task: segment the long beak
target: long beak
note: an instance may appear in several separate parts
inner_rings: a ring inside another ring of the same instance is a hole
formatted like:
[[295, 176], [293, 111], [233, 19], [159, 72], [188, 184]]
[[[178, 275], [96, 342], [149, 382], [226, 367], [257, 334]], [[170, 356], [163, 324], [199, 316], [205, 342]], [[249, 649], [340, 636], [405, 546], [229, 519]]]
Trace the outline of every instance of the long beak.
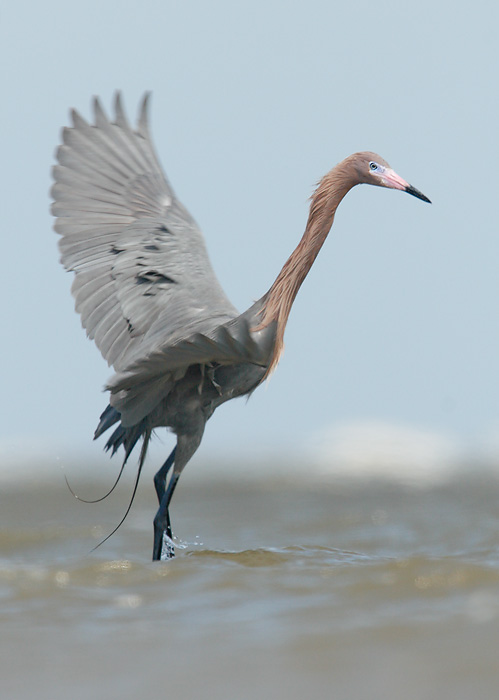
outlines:
[[395, 189], [402, 190], [430, 204], [432, 201], [418, 190], [408, 183], [402, 178], [391, 168], [387, 168], [383, 174], [382, 178], [386, 186]]
[[428, 203], [431, 203], [431, 200], [428, 198], [422, 193], [417, 189], [411, 185], [407, 185], [407, 186], [404, 191]]

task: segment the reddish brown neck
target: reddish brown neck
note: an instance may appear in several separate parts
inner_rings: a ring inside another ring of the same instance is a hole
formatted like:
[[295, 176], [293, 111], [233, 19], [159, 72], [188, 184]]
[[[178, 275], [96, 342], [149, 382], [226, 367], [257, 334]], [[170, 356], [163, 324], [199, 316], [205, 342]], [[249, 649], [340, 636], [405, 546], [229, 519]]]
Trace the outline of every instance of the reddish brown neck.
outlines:
[[358, 181], [348, 158], [327, 174], [320, 182], [311, 199], [310, 213], [304, 234], [298, 245], [286, 262], [266, 296], [266, 301], [262, 311], [262, 320], [257, 329], [265, 328], [273, 321], [277, 321], [277, 332], [274, 352], [267, 375], [276, 367], [283, 349], [284, 332], [291, 308], [299, 289], [317, 256], [331, 228], [338, 205], [347, 193]]

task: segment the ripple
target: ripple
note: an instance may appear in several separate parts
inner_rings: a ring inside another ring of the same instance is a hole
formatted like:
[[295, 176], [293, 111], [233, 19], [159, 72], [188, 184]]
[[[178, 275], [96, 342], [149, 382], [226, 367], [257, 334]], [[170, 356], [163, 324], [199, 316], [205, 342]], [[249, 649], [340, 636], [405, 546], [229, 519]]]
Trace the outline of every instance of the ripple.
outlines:
[[186, 552], [184, 556], [195, 558], [209, 558], [229, 562], [247, 567], [266, 567], [277, 566], [289, 563], [296, 564], [314, 563], [322, 565], [326, 562], [337, 564], [372, 561], [372, 558], [365, 554], [322, 546], [310, 545], [292, 545], [284, 548], [263, 548], [247, 549], [239, 551], [207, 549], [201, 549]]

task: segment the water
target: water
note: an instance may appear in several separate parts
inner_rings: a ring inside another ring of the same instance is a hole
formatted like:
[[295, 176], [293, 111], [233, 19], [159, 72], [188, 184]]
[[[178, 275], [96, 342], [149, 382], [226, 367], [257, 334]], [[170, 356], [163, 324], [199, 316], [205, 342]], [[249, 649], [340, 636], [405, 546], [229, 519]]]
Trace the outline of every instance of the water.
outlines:
[[[177, 491], [172, 514], [174, 529], [181, 541], [174, 561], [155, 564], [149, 561], [152, 544], [153, 490], [145, 479], [128, 521], [114, 537], [90, 555], [89, 550], [120, 520], [126, 500], [125, 486], [104, 503], [89, 506], [72, 499], [59, 473], [49, 482], [4, 485], [0, 498], [2, 531], [0, 537], [0, 698], [22, 700], [164, 698], [277, 699], [461, 700], [499, 698], [499, 482], [490, 476], [456, 477], [440, 485], [412, 487], [381, 481], [315, 480], [307, 486], [302, 480], [206, 481], [186, 478]], [[83, 496], [97, 496], [103, 485], [78, 485]]]

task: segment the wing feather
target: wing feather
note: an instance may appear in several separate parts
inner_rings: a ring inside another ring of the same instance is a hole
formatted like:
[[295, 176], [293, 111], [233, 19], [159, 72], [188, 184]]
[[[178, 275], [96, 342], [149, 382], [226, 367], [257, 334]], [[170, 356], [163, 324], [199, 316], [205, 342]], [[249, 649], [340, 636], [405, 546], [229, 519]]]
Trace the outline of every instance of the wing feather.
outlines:
[[129, 327], [124, 327], [116, 337], [113, 343], [110, 345], [108, 353], [108, 359], [110, 364], [116, 367], [126, 364], [124, 360], [126, 357], [128, 351], [135, 346], [134, 340], [130, 336]]
[[[116, 93], [114, 122], [108, 118], [97, 98], [93, 101], [94, 124], [90, 124], [76, 110], [71, 112], [72, 126], [62, 129], [62, 143], [56, 151], [57, 163], [53, 168], [52, 211], [56, 219], [54, 227], [60, 238], [61, 261], [67, 269], [76, 273], [72, 288], [76, 308], [89, 337], [94, 339], [105, 359], [119, 371], [138, 358], [146, 360], [150, 353], [180, 337], [231, 319], [238, 314], [220, 287], [210, 263], [202, 235], [191, 216], [176, 198], [156, 156], [150, 135], [148, 120], [148, 94], [144, 95], [136, 129], [132, 129], [125, 115], [120, 94]], [[167, 364], [162, 371], [169, 372]]]
[[189, 213], [177, 199], [158, 161], [149, 131], [148, 114], [149, 94], [144, 95], [135, 131], [128, 123], [119, 92], [115, 99], [115, 120], [110, 122], [97, 98], [93, 102], [94, 124], [90, 124], [75, 111], [71, 113], [73, 126], [62, 129], [62, 143], [56, 151], [57, 163], [53, 168], [52, 206], [63, 266], [76, 274], [72, 289], [76, 308], [89, 337], [94, 339], [104, 357], [117, 371], [110, 381], [111, 403], [120, 413], [123, 426], [135, 425], [155, 408], [192, 364], [268, 363], [275, 334], [273, 325], [254, 333], [256, 305], [240, 316], [224, 294], [210, 263], [202, 234]]
[[[104, 191], [119, 192], [121, 185], [121, 181], [112, 177], [101, 168], [99, 171], [94, 172], [93, 166], [91, 161], [87, 161], [84, 157], [64, 144], [61, 144], [56, 151], [56, 157], [60, 166], [67, 171], [71, 171], [75, 174], [75, 178], [83, 179], [88, 182], [98, 184]], [[54, 177], [59, 177], [60, 170], [54, 173]]]

